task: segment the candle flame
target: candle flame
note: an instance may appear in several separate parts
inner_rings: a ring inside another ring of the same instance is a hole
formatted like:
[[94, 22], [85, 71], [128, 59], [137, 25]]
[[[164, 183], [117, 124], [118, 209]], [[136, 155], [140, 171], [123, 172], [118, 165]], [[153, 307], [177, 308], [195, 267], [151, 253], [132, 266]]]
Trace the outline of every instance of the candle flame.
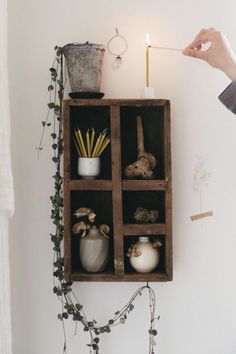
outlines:
[[145, 42], [146, 45], [149, 46], [150, 46], [150, 37], [149, 33], [146, 33]]

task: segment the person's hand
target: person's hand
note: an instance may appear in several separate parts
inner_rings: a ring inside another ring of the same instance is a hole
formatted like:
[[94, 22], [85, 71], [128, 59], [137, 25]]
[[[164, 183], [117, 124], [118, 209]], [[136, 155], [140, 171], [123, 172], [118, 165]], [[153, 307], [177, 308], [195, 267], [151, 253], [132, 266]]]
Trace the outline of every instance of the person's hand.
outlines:
[[[202, 29], [192, 42], [183, 50], [183, 54], [185, 55], [204, 60], [213, 67], [217, 68], [221, 70], [232, 80], [236, 80], [236, 58], [230, 46], [225, 37], [221, 32], [217, 31], [213, 28], [208, 29]], [[208, 48], [204, 49], [203, 44], [208, 44]]]

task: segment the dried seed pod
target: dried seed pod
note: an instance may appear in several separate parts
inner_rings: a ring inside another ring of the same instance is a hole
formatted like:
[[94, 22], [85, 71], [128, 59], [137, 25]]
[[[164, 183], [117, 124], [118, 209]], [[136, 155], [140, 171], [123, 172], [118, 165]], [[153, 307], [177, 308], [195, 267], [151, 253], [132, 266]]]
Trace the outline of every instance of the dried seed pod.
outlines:
[[88, 214], [88, 218], [91, 223], [94, 223], [95, 221], [96, 215], [93, 211]]
[[79, 234], [82, 230], [82, 234], [81, 237], [84, 237], [86, 234], [87, 230], [89, 230], [91, 226], [92, 225], [87, 224], [83, 221], [82, 221], [78, 223], [77, 223], [73, 226], [72, 230], [74, 234]]
[[128, 251], [126, 255], [126, 256], [130, 258], [131, 257], [137, 257], [141, 255], [142, 253], [140, 249], [139, 250], [138, 246], [132, 244], [128, 249]]
[[99, 230], [102, 235], [108, 238], [110, 236], [106, 235], [108, 234], [110, 229], [108, 225], [104, 224], [103, 224], [99, 226]]
[[157, 240], [156, 241], [152, 243], [153, 248], [158, 248], [162, 246], [163, 245], [161, 241]]
[[157, 220], [159, 216], [159, 210], [150, 210], [149, 213], [149, 218], [151, 223], [155, 223]]

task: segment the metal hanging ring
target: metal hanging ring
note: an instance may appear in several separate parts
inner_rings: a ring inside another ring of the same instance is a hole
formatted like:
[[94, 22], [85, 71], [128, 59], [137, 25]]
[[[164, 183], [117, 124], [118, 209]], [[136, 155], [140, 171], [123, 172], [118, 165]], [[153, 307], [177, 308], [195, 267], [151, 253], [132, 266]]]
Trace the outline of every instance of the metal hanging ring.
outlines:
[[[121, 57], [128, 49], [128, 44], [126, 39], [121, 35], [119, 33], [117, 28], [115, 28], [116, 32], [116, 34], [108, 41], [107, 45], [107, 49], [110, 54], [117, 57], [115, 58], [119, 61], [123, 60], [122, 59]], [[117, 37], [121, 38], [124, 43], [124, 50], [118, 53], [113, 52], [111, 49], [110, 45], [113, 40], [117, 38], [119, 38]]]

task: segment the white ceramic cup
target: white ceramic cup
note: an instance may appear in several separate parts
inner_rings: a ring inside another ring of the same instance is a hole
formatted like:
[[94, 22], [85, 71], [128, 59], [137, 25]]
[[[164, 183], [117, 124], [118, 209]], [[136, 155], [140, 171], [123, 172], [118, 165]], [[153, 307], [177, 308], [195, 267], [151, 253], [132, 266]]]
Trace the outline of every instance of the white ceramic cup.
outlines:
[[78, 174], [84, 179], [94, 179], [99, 175], [100, 171], [100, 159], [99, 157], [89, 158], [79, 157], [78, 160]]

